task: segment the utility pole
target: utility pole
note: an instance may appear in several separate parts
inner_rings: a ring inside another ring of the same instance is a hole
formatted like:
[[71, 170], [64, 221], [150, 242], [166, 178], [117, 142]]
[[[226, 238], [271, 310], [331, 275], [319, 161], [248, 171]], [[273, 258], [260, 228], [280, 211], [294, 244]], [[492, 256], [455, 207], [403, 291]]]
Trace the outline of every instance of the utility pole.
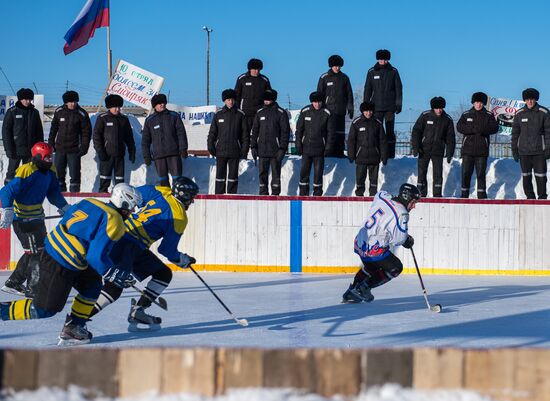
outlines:
[[213, 31], [214, 30], [206, 26], [203, 26], [202, 30], [206, 31], [207, 35], [207, 63], [206, 70], [207, 68], [206, 74], [207, 72], [206, 104], [209, 105], [210, 103], [209, 92], [210, 94], [210, 35]]
[[0, 72], [2, 72], [2, 73], [9, 85], [14, 95], [16, 95], [16, 93], [12, 85], [4, 71], [0, 66]]

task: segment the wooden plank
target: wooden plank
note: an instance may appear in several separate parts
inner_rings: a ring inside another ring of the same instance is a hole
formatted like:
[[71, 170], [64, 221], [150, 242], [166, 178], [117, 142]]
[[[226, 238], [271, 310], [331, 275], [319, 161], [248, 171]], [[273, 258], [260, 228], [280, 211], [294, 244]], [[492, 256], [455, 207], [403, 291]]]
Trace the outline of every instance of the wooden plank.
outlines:
[[362, 387], [367, 388], [374, 386], [379, 386], [388, 383], [395, 383], [405, 387], [411, 387], [413, 383], [413, 353], [412, 349], [378, 349], [364, 351], [362, 357], [364, 360], [362, 363], [363, 374]]
[[162, 351], [162, 363], [160, 392], [164, 394], [167, 393], [186, 393], [199, 394], [205, 396], [212, 396], [215, 394], [216, 382], [216, 351], [212, 348], [169, 348]]
[[127, 349], [120, 349], [118, 357], [117, 376], [119, 380], [118, 393], [118, 397], [129, 397], [136, 396], [151, 391], [160, 391], [161, 387], [162, 353], [161, 349], [134, 348], [134, 349], [129, 348]]
[[351, 396], [359, 394], [361, 387], [361, 352], [357, 350], [321, 349], [313, 350], [313, 367], [315, 368], [317, 380], [315, 393], [325, 397], [331, 397], [337, 395]]
[[35, 390], [37, 387], [37, 371], [38, 355], [39, 351], [33, 350], [8, 349], [4, 350], [3, 379], [3, 388], [16, 391], [25, 390]]

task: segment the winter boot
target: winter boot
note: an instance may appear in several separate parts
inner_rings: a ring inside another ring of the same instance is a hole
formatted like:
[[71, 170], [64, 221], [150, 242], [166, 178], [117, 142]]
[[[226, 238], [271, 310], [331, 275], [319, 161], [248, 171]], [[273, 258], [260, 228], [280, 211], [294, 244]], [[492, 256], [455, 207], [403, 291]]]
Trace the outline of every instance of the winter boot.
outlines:
[[128, 317], [129, 326], [128, 327], [128, 331], [133, 332], [138, 332], [155, 331], [160, 330], [161, 326], [160, 325], [162, 321], [160, 317], [153, 316], [146, 313], [144, 307], [137, 305], [136, 300], [132, 298], [131, 303], [131, 308]]
[[7, 293], [8, 293], [21, 296], [26, 296], [27, 292], [28, 292], [28, 288], [22, 284], [19, 284], [9, 279], [8, 279], [2, 287], [1, 290]]
[[58, 346], [66, 346], [81, 345], [89, 343], [92, 338], [92, 333], [88, 331], [86, 325], [81, 325], [73, 323], [71, 316], [67, 315], [65, 323], [63, 328], [59, 336]]

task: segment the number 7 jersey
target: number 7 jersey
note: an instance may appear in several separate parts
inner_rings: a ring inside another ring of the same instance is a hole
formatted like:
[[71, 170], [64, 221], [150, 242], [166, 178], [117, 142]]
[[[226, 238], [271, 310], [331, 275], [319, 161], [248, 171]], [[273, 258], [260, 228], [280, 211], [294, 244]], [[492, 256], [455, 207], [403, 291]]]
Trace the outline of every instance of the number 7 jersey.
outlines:
[[392, 200], [392, 195], [384, 191], [380, 191], [375, 195], [366, 220], [356, 236], [354, 243], [354, 251], [363, 259], [370, 261], [375, 261], [383, 259], [389, 255], [391, 246], [398, 246], [403, 244], [408, 236], [408, 228], [409, 214], [405, 207], [399, 202]]

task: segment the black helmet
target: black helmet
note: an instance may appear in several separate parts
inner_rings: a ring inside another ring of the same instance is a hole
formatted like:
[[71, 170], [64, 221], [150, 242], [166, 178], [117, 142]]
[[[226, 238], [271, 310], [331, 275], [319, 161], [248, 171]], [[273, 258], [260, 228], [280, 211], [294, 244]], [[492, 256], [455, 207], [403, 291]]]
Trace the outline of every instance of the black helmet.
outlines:
[[409, 210], [409, 203], [414, 200], [418, 201], [421, 197], [421, 194], [418, 188], [414, 185], [407, 183], [402, 184], [399, 190], [399, 195], [396, 197], [394, 199], [404, 205], [407, 210]]
[[189, 178], [185, 177], [180, 177], [173, 181], [172, 188], [172, 193], [174, 197], [184, 205], [186, 209], [187, 209], [196, 195], [199, 193], [199, 188], [197, 184]]

